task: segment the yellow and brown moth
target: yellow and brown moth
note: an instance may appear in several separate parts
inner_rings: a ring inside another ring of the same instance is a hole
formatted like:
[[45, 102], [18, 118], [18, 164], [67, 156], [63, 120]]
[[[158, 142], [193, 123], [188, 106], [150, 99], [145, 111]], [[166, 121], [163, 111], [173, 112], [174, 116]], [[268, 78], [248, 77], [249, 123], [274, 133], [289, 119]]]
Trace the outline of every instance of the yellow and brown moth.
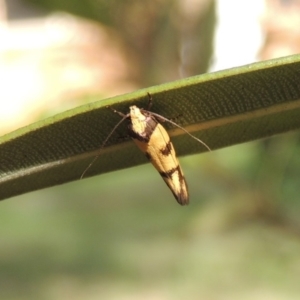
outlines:
[[144, 153], [159, 173], [172, 192], [179, 204], [186, 205], [189, 203], [189, 196], [187, 184], [181, 168], [178, 161], [173, 145], [167, 132], [163, 126], [158, 121], [152, 113], [142, 110], [135, 106], [130, 106], [130, 122], [128, 129], [129, 134], [140, 150]]
[[[159, 121], [166, 121], [180, 128], [193, 138], [202, 144], [208, 149], [211, 150], [204, 142], [192, 135], [182, 127], [170, 120], [165, 118], [162, 116], [148, 110], [141, 109], [136, 106], [131, 106], [128, 114], [124, 114], [113, 109], [112, 109], [115, 113], [119, 114], [122, 118], [116, 125], [103, 143], [101, 148], [103, 147], [116, 129], [125, 119], [129, 119], [128, 132], [129, 135], [137, 146], [143, 152], [159, 173], [172, 192], [175, 198], [179, 204], [184, 205], [189, 204], [189, 196], [187, 184], [182, 170], [176, 155], [175, 150], [168, 134], [164, 127], [160, 123]], [[88, 169], [97, 158], [97, 156], [86, 169], [83, 173], [81, 177], [82, 178]], [[151, 105], [152, 98], [148, 93], [150, 105]]]

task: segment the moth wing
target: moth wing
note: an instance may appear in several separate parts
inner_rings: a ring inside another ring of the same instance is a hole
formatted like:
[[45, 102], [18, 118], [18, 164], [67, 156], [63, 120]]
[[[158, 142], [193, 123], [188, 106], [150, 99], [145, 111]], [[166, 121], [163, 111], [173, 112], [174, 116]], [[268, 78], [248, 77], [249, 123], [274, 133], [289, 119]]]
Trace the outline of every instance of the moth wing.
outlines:
[[150, 160], [172, 192], [178, 203], [182, 205], [187, 205], [189, 202], [189, 198], [187, 184], [182, 170], [176, 156], [175, 150], [168, 134], [162, 125], [158, 123], [149, 140], [146, 153], [147, 156]]

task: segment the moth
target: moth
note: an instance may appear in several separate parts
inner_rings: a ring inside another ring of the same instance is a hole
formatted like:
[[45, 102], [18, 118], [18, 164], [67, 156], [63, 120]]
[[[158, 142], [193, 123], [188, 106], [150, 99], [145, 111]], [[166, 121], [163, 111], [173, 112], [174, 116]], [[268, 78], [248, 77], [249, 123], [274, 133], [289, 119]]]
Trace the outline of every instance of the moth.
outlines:
[[[129, 135], [137, 146], [145, 155], [159, 173], [173, 194], [175, 198], [180, 205], [189, 205], [189, 195], [187, 183], [176, 155], [174, 147], [166, 130], [160, 123], [166, 121], [180, 128], [194, 139], [201, 143], [209, 150], [211, 149], [202, 141], [191, 134], [185, 129], [174, 122], [160, 115], [150, 111], [149, 110], [152, 104], [152, 97], [148, 92], [149, 101], [148, 110], [141, 109], [134, 105], [129, 107], [129, 113], [125, 114], [116, 110], [112, 109], [114, 113], [119, 114], [122, 118], [116, 125], [102, 144], [101, 148], [104, 147], [106, 143], [116, 129], [125, 119], [129, 119], [128, 132]], [[98, 157], [97, 155], [80, 177], [82, 178], [86, 172]]]

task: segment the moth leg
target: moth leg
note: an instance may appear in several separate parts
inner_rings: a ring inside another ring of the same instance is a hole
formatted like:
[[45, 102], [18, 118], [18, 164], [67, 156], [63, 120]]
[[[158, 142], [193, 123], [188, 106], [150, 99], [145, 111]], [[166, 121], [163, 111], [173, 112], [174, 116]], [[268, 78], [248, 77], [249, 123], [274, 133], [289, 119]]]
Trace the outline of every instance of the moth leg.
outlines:
[[110, 109], [115, 113], [116, 113], [123, 118], [126, 117], [126, 114], [125, 114], [121, 112], [116, 110], [110, 106], [108, 106], [106, 107]]
[[183, 114], [179, 114], [169, 119], [172, 120], [170, 121], [177, 122], [182, 116], [183, 118]]
[[[148, 93], [148, 106], [147, 110], [150, 111], [151, 111], [151, 108], [153, 104], [153, 98], [152, 96], [148, 91], [147, 95]], [[174, 122], [179, 119], [179, 118], [183, 116], [182, 114], [178, 114], [178, 115], [169, 119], [170, 120]], [[163, 118], [160, 118], [156, 116], [156, 119], [160, 122], [164, 122], [167, 121]]]
[[119, 135], [117, 138], [118, 142], [120, 142], [128, 140], [130, 137], [129, 135]]
[[148, 94], [148, 106], [147, 110], [150, 111], [153, 104], [153, 99], [151, 94], [150, 93], [146, 93]]
[[170, 122], [180, 123], [176, 121], [178, 121], [178, 119], [179, 119], [184, 115], [182, 114], [178, 114], [178, 115], [169, 119], [164, 118], [160, 118], [160, 117], [155, 115], [155, 118], [161, 123], [167, 122], [172, 121]]

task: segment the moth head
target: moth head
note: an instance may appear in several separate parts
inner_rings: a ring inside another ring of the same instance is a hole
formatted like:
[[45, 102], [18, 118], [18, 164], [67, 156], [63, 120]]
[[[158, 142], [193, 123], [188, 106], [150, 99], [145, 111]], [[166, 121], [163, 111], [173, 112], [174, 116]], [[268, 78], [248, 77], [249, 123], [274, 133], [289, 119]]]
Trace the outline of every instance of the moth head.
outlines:
[[141, 111], [136, 105], [130, 107], [130, 114], [129, 112], [131, 120], [137, 119], [142, 121], [145, 120], [145, 116], [143, 115]]

